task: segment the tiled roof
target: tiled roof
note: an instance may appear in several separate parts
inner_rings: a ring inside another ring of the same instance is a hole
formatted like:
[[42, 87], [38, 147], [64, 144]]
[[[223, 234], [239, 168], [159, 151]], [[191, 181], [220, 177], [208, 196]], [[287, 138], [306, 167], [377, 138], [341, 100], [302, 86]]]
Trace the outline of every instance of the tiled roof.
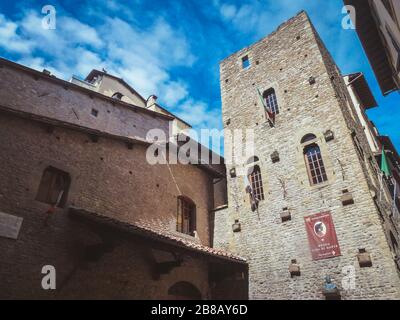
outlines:
[[138, 221], [134, 223], [128, 223], [119, 220], [78, 208], [72, 207], [69, 210], [69, 215], [77, 217], [114, 228], [120, 231], [130, 233], [166, 243], [192, 251], [231, 261], [243, 264], [247, 262], [244, 258], [229, 252], [205, 246], [192, 240], [186, 239], [171, 232], [167, 231], [165, 227], [153, 221]]

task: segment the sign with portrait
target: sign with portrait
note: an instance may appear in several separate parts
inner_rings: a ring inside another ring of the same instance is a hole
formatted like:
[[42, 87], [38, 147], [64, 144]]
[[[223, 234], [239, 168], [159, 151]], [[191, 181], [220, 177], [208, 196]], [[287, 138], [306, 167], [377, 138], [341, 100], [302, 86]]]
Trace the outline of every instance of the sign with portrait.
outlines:
[[304, 217], [312, 258], [314, 260], [318, 260], [335, 257], [341, 255], [340, 249], [336, 233], [331, 214], [330, 212], [324, 212]]

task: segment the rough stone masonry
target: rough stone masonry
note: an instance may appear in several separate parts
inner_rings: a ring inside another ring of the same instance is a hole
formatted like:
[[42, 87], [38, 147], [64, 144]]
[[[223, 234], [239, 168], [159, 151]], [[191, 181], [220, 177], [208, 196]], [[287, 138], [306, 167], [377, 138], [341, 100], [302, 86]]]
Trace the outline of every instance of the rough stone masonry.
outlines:
[[[385, 203], [378, 200], [374, 191], [379, 185], [375, 162], [355, 112], [339, 70], [315, 30], [306, 13], [302, 12], [280, 26], [277, 31], [249, 47], [243, 49], [222, 61], [220, 67], [224, 128], [232, 130], [239, 129], [253, 129], [255, 133], [255, 147], [262, 178], [265, 200], [259, 202], [258, 211], [251, 211], [249, 194], [245, 192], [245, 177], [230, 175], [231, 169], [240, 169], [228, 165], [228, 208], [215, 213], [215, 246], [233, 251], [247, 258], [249, 262], [249, 299], [323, 299], [324, 278], [329, 274], [338, 288], [342, 299], [400, 299], [400, 283], [398, 274], [387, 239]], [[305, 216], [327, 211], [331, 213], [341, 251], [341, 256], [312, 261], [304, 220]], [[326, 168], [327, 182], [311, 186], [308, 177], [301, 140], [307, 134], [315, 135]], [[272, 128], [268, 122], [256, 89], [262, 92], [271, 88], [275, 90], [280, 111]], [[372, 266], [361, 268], [357, 257], [361, 249], [365, 249], [371, 257]], [[354, 267], [355, 288], [343, 287], [342, 283], [349, 268]], [[300, 275], [291, 277], [288, 269], [293, 259], [300, 267]], [[280, 215], [284, 210], [290, 212], [291, 219], [283, 222]], [[344, 193], [352, 197], [351, 203], [345, 203], [341, 200]], [[236, 221], [242, 227], [234, 233], [232, 226]], [[247, 57], [250, 65], [243, 68], [243, 57]], [[272, 161], [271, 156], [276, 151], [280, 159]], [[326, 139], [326, 131], [333, 133], [333, 139]], [[225, 150], [231, 147], [231, 141], [225, 140]]]

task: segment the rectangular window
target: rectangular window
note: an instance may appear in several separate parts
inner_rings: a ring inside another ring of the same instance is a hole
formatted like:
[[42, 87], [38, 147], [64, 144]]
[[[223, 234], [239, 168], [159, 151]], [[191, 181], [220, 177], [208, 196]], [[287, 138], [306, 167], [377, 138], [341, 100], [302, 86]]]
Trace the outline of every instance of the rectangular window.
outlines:
[[96, 117], [98, 116], [98, 110], [93, 108], [91, 111], [91, 116], [92, 114], [95, 118]]
[[249, 67], [250, 67], [250, 61], [248, 56], [247, 55], [243, 57], [242, 58], [242, 68], [245, 69]]
[[272, 113], [276, 115], [277, 114], [279, 114], [279, 109], [277, 99], [277, 97], [274, 89], [268, 89], [264, 94], [264, 98], [267, 106]]
[[53, 167], [47, 167], [42, 176], [37, 195], [35, 200], [45, 203], [53, 205], [57, 207], [64, 207], [67, 200], [67, 196], [70, 184], [70, 178], [69, 174]]
[[311, 185], [319, 184], [328, 181], [327, 176], [320, 149], [317, 145], [312, 144], [305, 148], [305, 158], [306, 162]]
[[250, 180], [253, 193], [253, 197], [254, 196], [256, 200], [260, 201], [264, 200], [264, 193], [262, 179], [260, 168], [258, 165], [254, 167], [253, 166], [251, 174], [249, 176], [249, 180]]
[[177, 231], [186, 234], [193, 236], [196, 229], [196, 208], [194, 204], [190, 199], [183, 197], [178, 197], [178, 203], [177, 226]]

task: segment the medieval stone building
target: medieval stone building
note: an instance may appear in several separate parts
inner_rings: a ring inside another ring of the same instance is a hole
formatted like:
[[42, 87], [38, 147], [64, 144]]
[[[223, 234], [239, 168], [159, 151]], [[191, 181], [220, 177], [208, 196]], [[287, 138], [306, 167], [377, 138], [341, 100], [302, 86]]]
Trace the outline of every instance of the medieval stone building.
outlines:
[[[392, 200], [386, 186], [381, 187], [379, 166], [375, 157], [382, 148], [375, 133], [367, 138], [366, 133], [371, 128], [361, 122], [361, 117], [365, 117], [365, 109], [374, 105], [367, 86], [360, 75], [351, 75], [344, 79], [306, 14], [302, 12], [283, 24], [271, 35], [225, 59], [220, 65], [222, 102], [224, 127], [231, 130], [254, 129], [255, 153], [243, 164], [227, 165], [228, 207], [215, 213], [215, 246], [246, 257], [249, 264], [249, 299], [380, 299], [400, 299], [400, 282], [395, 260], [399, 256], [398, 245], [398, 225], [393, 217]], [[231, 140], [225, 139], [225, 150], [232, 149]], [[372, 151], [369, 143], [378, 145]], [[237, 172], [246, 172], [243, 177]]]
[[[212, 248], [212, 218], [214, 208], [226, 204], [223, 158], [220, 165], [194, 164], [151, 165], [146, 158], [148, 147], [153, 142], [146, 134], [153, 128], [164, 131], [168, 148], [179, 149], [180, 142], [172, 136], [177, 129], [188, 125], [156, 104], [154, 95], [146, 100], [120, 79], [94, 70], [85, 81], [63, 81], [46, 72], [39, 72], [5, 60], [0, 59], [0, 163], [0, 298], [7, 299], [19, 298], [174, 299], [247, 298], [247, 265], [245, 259], [236, 255]], [[53, 266], [56, 274], [55, 288], [43, 288], [42, 280]]]
[[[364, 112], [377, 104], [362, 74], [356, 73], [343, 77], [313, 27], [306, 14], [302, 12], [279, 27], [277, 31], [251, 46], [232, 55], [221, 63], [221, 84], [224, 128], [231, 130], [254, 130], [255, 151], [243, 164], [210, 164], [203, 154], [188, 164], [150, 164], [146, 155], [155, 138], [147, 134], [153, 129], [163, 131], [167, 149], [182, 150], [182, 130], [191, 126], [158, 104], [155, 95], [145, 99], [121, 78], [94, 69], [84, 80], [73, 77], [69, 83], [53, 76], [47, 71], [39, 72], [0, 58], [0, 60], [0, 294], [2, 299], [29, 298], [58, 299], [72, 298], [151, 299], [400, 299], [400, 282], [396, 265], [399, 255], [399, 224], [396, 198], [388, 179], [380, 175], [379, 163], [383, 147], [391, 152], [388, 156], [389, 165], [399, 183], [399, 157], [388, 137], [381, 137]], [[43, 280], [49, 270], [56, 271], [55, 287], [43, 285]], [[230, 140], [225, 139], [225, 150], [234, 149]], [[210, 151], [206, 157], [216, 157]], [[205, 149], [195, 142], [196, 148]]]

